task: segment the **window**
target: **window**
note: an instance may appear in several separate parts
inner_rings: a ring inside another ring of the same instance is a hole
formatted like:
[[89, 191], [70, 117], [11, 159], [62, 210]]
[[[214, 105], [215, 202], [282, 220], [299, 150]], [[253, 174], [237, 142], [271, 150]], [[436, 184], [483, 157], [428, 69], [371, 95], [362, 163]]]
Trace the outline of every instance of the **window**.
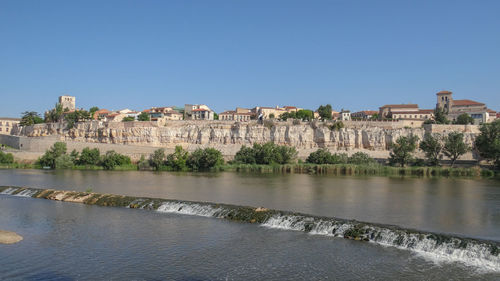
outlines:
[[6, 128], [6, 132], [9, 132], [9, 128]]

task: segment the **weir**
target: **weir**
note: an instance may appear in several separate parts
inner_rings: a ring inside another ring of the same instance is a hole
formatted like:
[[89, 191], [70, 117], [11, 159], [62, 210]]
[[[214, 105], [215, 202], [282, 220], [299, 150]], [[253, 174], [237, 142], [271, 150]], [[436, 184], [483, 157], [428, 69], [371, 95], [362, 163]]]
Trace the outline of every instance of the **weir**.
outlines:
[[92, 205], [132, 208], [158, 211], [159, 212], [210, 217], [242, 222], [259, 224], [264, 227], [305, 232], [316, 235], [321, 235], [337, 237], [389, 246], [411, 251], [440, 261], [457, 262], [487, 270], [500, 271], [500, 241], [484, 240], [432, 232], [426, 232], [389, 225], [356, 221], [330, 217], [324, 217], [292, 212], [234, 205], [155, 198], [125, 196], [117, 195], [32, 188], [26, 187], [0, 186], [0, 194], [81, 203]]

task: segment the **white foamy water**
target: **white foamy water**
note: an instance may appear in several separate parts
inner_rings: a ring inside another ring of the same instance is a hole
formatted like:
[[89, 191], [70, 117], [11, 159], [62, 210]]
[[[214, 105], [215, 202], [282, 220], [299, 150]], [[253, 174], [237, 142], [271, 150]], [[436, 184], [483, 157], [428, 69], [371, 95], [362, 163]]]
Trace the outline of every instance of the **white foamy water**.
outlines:
[[221, 208], [215, 208], [210, 205], [206, 205], [194, 203], [170, 202], [165, 202], [156, 210], [160, 212], [172, 213], [201, 216], [207, 217], [211, 217], [215, 216], [215, 214], [219, 213], [224, 210]]
[[[471, 240], [456, 238], [450, 238], [450, 241], [445, 241], [438, 243], [435, 239], [429, 238], [430, 234], [425, 234], [407, 233], [403, 231], [395, 231], [386, 228], [367, 225], [361, 229], [366, 232], [361, 236], [370, 238], [370, 242], [412, 251], [427, 259], [437, 262], [460, 262], [467, 265], [477, 267], [491, 271], [500, 271], [500, 256], [491, 254], [491, 245]], [[270, 228], [299, 231], [307, 231], [311, 234], [333, 236], [344, 236], [345, 231], [353, 227], [353, 224], [345, 223], [336, 223], [332, 221], [319, 220], [315, 221], [311, 218], [300, 216], [273, 216], [261, 225]]]
[[0, 192], [0, 194], [10, 195], [11, 194], [19, 188], [8, 188], [4, 190], [5, 191]]

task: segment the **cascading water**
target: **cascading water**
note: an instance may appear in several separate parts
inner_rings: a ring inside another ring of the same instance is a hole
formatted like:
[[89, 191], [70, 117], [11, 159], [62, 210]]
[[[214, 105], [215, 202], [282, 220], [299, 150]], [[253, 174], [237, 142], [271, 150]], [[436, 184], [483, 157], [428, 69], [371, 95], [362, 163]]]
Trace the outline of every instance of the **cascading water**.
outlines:
[[[405, 229], [393, 226], [323, 217], [259, 208], [219, 204], [148, 198], [132, 198], [125, 204], [120, 206], [142, 209], [155, 210], [159, 212], [220, 218], [255, 223], [260, 223], [264, 227], [287, 230], [302, 231], [317, 235], [322, 235], [367, 241], [385, 246], [389, 246], [412, 251], [435, 261], [458, 262], [488, 270], [500, 271], [500, 243], [495, 241], [484, 241], [475, 239], [455, 237], [448, 235]], [[32, 188], [10, 187], [0, 187], [0, 194], [27, 197], [39, 197], [45, 190]], [[104, 195], [94, 194], [110, 200], [110, 195]], [[122, 199], [119, 195], [115, 198]]]

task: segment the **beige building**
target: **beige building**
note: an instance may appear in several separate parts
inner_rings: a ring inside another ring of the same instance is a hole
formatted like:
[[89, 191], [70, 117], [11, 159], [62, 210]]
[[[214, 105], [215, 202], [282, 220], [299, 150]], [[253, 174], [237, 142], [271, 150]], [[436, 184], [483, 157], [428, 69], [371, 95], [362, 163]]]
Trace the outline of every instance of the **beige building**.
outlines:
[[339, 119], [343, 121], [350, 121], [351, 119], [351, 112], [348, 110], [346, 110], [342, 109], [340, 113], [340, 117]]
[[239, 113], [236, 111], [226, 111], [219, 114], [219, 120], [228, 121], [247, 122], [251, 120], [253, 114], [250, 112], [243, 113]]
[[214, 111], [210, 109], [207, 105], [201, 104], [194, 105], [190, 104], [186, 104], [184, 108], [184, 119], [187, 120], [214, 120]]
[[379, 108], [379, 118], [393, 118], [393, 114], [395, 113], [402, 112], [415, 112], [419, 111], [418, 105], [416, 104], [388, 104], [390, 105], [385, 105]]
[[1, 117], [0, 118], [0, 134], [6, 134], [10, 135], [13, 128], [18, 126], [18, 125], [21, 120], [22, 119], [17, 118]]
[[494, 111], [487, 108], [487, 106], [483, 103], [467, 99], [459, 100], [453, 99], [453, 93], [450, 91], [441, 91], [437, 93], [436, 92], [437, 100], [436, 108], [442, 108], [447, 113], [447, 117], [451, 120], [455, 120], [460, 115], [466, 113], [474, 119], [474, 124], [479, 124], [489, 122], [494, 118], [490, 118], [490, 114], [493, 115]]
[[433, 119], [434, 117], [434, 110], [432, 109], [421, 109], [417, 111], [399, 111], [392, 114], [392, 118], [395, 120], [424, 120], [422, 121]]
[[61, 104], [64, 111], [69, 111], [76, 110], [76, 98], [73, 96], [64, 95], [59, 97], [59, 104]]

